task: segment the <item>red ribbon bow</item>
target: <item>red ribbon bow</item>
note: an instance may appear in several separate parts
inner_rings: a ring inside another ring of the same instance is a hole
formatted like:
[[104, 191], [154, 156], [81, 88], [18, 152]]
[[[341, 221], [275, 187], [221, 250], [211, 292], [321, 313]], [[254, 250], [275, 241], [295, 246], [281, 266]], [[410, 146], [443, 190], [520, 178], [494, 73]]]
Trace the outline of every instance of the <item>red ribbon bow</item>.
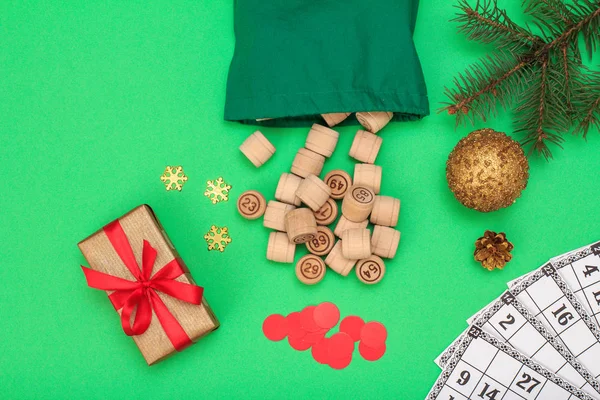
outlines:
[[[124, 332], [129, 336], [143, 334], [148, 328], [152, 319], [152, 310], [155, 313], [167, 336], [177, 351], [181, 351], [192, 343], [189, 337], [177, 320], [171, 313], [155, 291], [160, 291], [170, 296], [189, 303], [200, 305], [202, 301], [203, 288], [195, 285], [174, 281], [185, 272], [178, 261], [174, 259], [165, 265], [151, 277], [151, 273], [157, 256], [157, 251], [144, 239], [142, 257], [142, 268], [140, 269], [126, 235], [117, 219], [103, 228], [104, 231], [116, 252], [137, 281], [131, 281], [117, 277], [82, 266], [88, 285], [93, 288], [114, 291], [109, 297], [116, 310], [122, 309], [121, 316], [121, 321]], [[131, 325], [131, 316], [136, 309], [134, 321]]]

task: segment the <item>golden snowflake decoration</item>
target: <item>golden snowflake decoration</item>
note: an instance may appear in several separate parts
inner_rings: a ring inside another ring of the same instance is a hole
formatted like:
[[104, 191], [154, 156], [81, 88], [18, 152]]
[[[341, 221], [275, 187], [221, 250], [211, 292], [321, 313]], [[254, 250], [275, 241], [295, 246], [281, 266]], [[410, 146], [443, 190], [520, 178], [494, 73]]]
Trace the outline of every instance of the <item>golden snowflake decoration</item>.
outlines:
[[174, 190], [181, 191], [183, 186], [188, 179], [183, 170], [182, 166], [167, 166], [164, 171], [160, 178], [160, 179], [165, 185], [167, 191]]
[[207, 242], [209, 251], [213, 250], [223, 252], [227, 246], [232, 240], [228, 233], [228, 227], [219, 227], [212, 225], [210, 229], [204, 236], [204, 238]]
[[220, 177], [213, 181], [207, 181], [207, 186], [206, 190], [204, 194], [214, 204], [223, 201], [228, 201], [228, 196], [231, 186], [224, 181], [222, 177]]

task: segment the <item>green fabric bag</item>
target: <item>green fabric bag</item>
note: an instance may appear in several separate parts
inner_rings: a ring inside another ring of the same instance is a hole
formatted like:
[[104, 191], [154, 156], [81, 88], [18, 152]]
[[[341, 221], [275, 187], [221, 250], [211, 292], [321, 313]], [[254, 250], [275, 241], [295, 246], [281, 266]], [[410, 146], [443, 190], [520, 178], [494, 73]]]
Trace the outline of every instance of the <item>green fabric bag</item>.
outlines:
[[[276, 126], [300, 126], [322, 121], [321, 113], [369, 111], [392, 111], [397, 121], [417, 120], [429, 114], [428, 98], [420, 64], [412, 39], [418, 7], [418, 0], [234, 0], [236, 46], [228, 77], [225, 120]], [[346, 120], [346, 124], [357, 123], [353, 117]], [[278, 118], [273, 120], [257, 122], [261, 118]]]

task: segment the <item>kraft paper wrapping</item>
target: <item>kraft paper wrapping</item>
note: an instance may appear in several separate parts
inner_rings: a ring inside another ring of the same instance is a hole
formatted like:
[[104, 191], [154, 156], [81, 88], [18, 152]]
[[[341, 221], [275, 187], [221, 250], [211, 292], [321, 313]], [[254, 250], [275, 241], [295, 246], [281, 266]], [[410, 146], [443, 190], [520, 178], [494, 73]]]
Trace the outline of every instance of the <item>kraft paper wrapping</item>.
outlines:
[[[186, 273], [175, 280], [195, 285], [195, 282], [150, 207], [146, 205], [141, 205], [118, 219], [129, 240], [138, 264], [141, 265], [141, 258], [143, 239], [147, 240], [158, 252], [152, 275], [176, 257]], [[193, 343], [219, 327], [218, 321], [204, 298], [201, 305], [194, 305], [174, 298], [157, 291], [157, 293], [173, 315], [179, 322]], [[136, 280], [116, 253], [102, 229], [77, 244], [92, 269], [129, 280]], [[153, 312], [151, 324], [145, 333], [132, 337], [149, 365], [155, 364], [176, 351]], [[108, 295], [113, 292], [107, 291]]]

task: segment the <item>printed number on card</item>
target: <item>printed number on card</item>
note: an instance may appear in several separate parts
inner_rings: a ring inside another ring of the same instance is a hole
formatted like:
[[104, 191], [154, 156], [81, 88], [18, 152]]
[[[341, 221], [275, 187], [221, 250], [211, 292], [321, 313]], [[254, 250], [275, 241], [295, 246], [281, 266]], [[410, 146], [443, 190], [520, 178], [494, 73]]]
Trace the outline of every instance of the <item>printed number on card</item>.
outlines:
[[516, 386], [524, 390], [528, 393], [531, 393], [541, 382], [527, 373], [523, 373], [522, 376], [523, 380], [517, 381]]
[[470, 372], [465, 370], [460, 373], [460, 377], [457, 381], [458, 384], [462, 386], [466, 385], [469, 381], [471, 376]]
[[563, 302], [562, 306], [555, 311], [552, 311], [552, 315], [556, 318], [558, 323], [563, 326], [566, 326], [569, 322], [571, 320], [574, 318], [571, 312], [565, 311], [567, 308], [565, 304]]
[[515, 318], [510, 314], [509, 313], [506, 317], [506, 320], [501, 321], [499, 322], [499, 326], [506, 331], [507, 329], [506, 325], [511, 325], [515, 323]]
[[589, 278], [593, 273], [598, 272], [599, 272], [599, 270], [597, 266], [592, 266], [586, 265], [585, 267], [585, 271], [583, 271], [583, 273], [586, 278]]
[[496, 400], [496, 396], [500, 394], [500, 391], [497, 389], [492, 389], [488, 383], [485, 383], [483, 388], [479, 394], [478, 397], [483, 398], [487, 398], [490, 400]]

